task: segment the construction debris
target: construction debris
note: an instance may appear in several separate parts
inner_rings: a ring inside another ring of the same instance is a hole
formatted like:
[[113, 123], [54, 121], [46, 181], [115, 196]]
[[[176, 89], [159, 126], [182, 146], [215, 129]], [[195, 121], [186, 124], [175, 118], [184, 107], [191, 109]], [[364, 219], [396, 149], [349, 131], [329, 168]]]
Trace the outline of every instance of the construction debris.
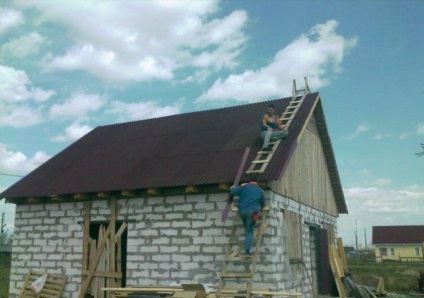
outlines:
[[333, 273], [340, 298], [348, 297], [367, 298], [371, 298], [382, 297], [388, 295], [384, 289], [384, 282], [383, 278], [374, 276], [372, 277], [378, 280], [378, 283], [375, 289], [368, 287], [364, 285], [360, 285], [355, 282], [352, 277], [348, 270], [342, 240], [341, 238], [337, 238], [337, 246], [329, 244], [329, 254], [330, 262]]

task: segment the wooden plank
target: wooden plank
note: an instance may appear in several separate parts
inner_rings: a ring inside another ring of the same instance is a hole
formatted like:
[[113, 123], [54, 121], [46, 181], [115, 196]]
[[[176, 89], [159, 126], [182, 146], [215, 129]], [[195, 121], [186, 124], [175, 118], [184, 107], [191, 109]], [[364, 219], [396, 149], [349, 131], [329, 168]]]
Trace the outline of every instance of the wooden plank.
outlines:
[[195, 298], [197, 294], [197, 291], [184, 291], [180, 292], [175, 292], [172, 296], [172, 297], [177, 298]]
[[[100, 271], [96, 271], [93, 273], [93, 277], [99, 277], [116, 278], [122, 278], [122, 272], [110, 272]], [[82, 270], [82, 275], [88, 275], [90, 271], [88, 270], [84, 270], [83, 272]]]
[[116, 233], [114, 238], [113, 241], [115, 243], [117, 243], [122, 235], [122, 234], [125, 230], [126, 226], [127, 228], [127, 223], [122, 223], [120, 227]]
[[[242, 158], [237, 171], [236, 174], [235, 179], [233, 182], [233, 186], [238, 186], [242, 174], [247, 161], [248, 156], [250, 151], [250, 147], [246, 147], [243, 154]], [[221, 221], [225, 223], [228, 216], [228, 213], [231, 207], [233, 200], [233, 194], [232, 196], [229, 192], [227, 203], [221, 215]]]
[[29, 282], [31, 274], [31, 269], [30, 271], [27, 275], [24, 281], [22, 288], [20, 292], [20, 297], [24, 297], [23, 296], [25, 293], [26, 286], [27, 287], [29, 286]]
[[342, 238], [337, 238], [338, 254], [340, 258], [343, 269], [346, 274], [348, 271], [346, 258], [344, 249], [343, 245]]
[[304, 294], [302, 293], [297, 292], [279, 291], [268, 291], [256, 290], [252, 290], [251, 293], [255, 295], [272, 296], [277, 296], [296, 297], [300, 297]]
[[[110, 224], [112, 225], [111, 232], [108, 245], [109, 245], [109, 250], [107, 255], [108, 257], [108, 263], [106, 269], [106, 271], [111, 272], [111, 273], [116, 272], [116, 253], [115, 249], [116, 241], [116, 223], [118, 211], [117, 208], [117, 202], [116, 198], [112, 198], [114, 199], [111, 199], [111, 213]], [[107, 278], [106, 283], [107, 287], [116, 287], [116, 283], [114, 278]], [[109, 294], [107, 294], [107, 297], [109, 297]]]
[[340, 297], [343, 298], [347, 297], [342, 280], [341, 281], [342, 274], [340, 266], [337, 262], [336, 254], [337, 256], [337, 254], [334, 247], [331, 245], [329, 245], [329, 253], [330, 263], [335, 279], [336, 284], [339, 294]]
[[[84, 205], [84, 209], [83, 230], [83, 242], [82, 263], [82, 270], [87, 270], [88, 268], [88, 264], [89, 244], [90, 240], [89, 233], [90, 224], [91, 206], [91, 202], [85, 202]], [[81, 282], [82, 282], [84, 277], [81, 277]]]
[[98, 249], [94, 258], [90, 263], [89, 269], [89, 273], [85, 279], [82, 285], [81, 290], [79, 294], [79, 298], [83, 298], [84, 297], [93, 276], [93, 274], [103, 252], [105, 247], [106, 240], [109, 236], [111, 231], [111, 226], [110, 223], [105, 233], [105, 237], [100, 244], [100, 249]]
[[[97, 243], [95, 239], [91, 239], [90, 237], [89, 246], [89, 258], [90, 260], [94, 259], [97, 249]], [[94, 283], [91, 284], [90, 292], [91, 294], [95, 292], [95, 290]], [[84, 278], [87, 278], [83, 276], [82, 277], [82, 283], [84, 282]], [[86, 271], [87, 270], [89, 272], [87, 267]], [[88, 275], [87, 273], [86, 275]]]
[[124, 288], [120, 288], [116, 287], [118, 288], [103, 288], [102, 291], [112, 291], [131, 292], [135, 292], [133, 293], [140, 292], [151, 292], [149, 293], [156, 292], [171, 292], [182, 291], [184, 290], [180, 287], [142, 287], [136, 288], [132, 287]]
[[[122, 256], [121, 245], [122, 247], [121, 237], [116, 235], [117, 239], [116, 244], [117, 242], [116, 260], [117, 264], [116, 273], [119, 273], [121, 276], [119, 277], [117, 277], [117, 286], [122, 286]], [[120, 229], [119, 229], [117, 234], [118, 234]], [[121, 226], [122, 228], [122, 225]]]

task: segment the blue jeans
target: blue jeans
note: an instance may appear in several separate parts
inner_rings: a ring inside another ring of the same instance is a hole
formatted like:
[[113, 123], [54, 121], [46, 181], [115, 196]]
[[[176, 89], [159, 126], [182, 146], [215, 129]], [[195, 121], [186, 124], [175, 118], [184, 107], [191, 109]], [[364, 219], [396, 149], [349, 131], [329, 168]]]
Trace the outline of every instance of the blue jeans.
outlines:
[[245, 251], [249, 251], [250, 252], [253, 242], [253, 231], [255, 223], [253, 219], [253, 211], [251, 210], [240, 210], [239, 208], [238, 213], [245, 229], [245, 234], [244, 247]]
[[265, 130], [267, 131], [262, 131], [260, 135], [264, 140], [262, 149], [268, 147], [271, 140], [273, 141], [284, 138], [285, 137], [288, 135], [288, 131], [286, 130]]

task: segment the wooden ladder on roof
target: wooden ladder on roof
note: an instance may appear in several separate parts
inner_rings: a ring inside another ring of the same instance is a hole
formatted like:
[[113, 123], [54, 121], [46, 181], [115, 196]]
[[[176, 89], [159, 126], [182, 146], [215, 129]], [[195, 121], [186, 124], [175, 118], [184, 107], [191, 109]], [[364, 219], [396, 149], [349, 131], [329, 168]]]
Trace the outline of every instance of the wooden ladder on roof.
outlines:
[[[226, 253], [219, 279], [218, 287], [215, 295], [218, 297], [227, 297], [250, 298], [252, 291], [252, 284], [257, 260], [258, 254], [262, 241], [262, 236], [267, 226], [266, 219], [269, 210], [269, 206], [265, 206], [261, 211], [259, 223], [259, 228], [254, 229], [253, 243], [254, 245], [250, 256], [243, 255], [244, 232], [244, 228], [238, 218], [237, 207], [233, 207], [232, 210], [235, 216], [235, 223], [232, 228], [229, 241], [226, 247]], [[227, 282], [232, 282], [237, 284], [237, 287], [231, 287], [227, 286]], [[243, 237], [240, 237], [240, 229], [242, 231]]]
[[[305, 87], [302, 89], [296, 89], [296, 83], [293, 79], [293, 87], [292, 96], [291, 100], [280, 118], [281, 123], [289, 130], [291, 124], [304, 99], [310, 92], [306, 77], [305, 78]], [[272, 146], [272, 151], [264, 151], [260, 150], [247, 171], [246, 170], [246, 174], [255, 173], [262, 174], [271, 160], [281, 140], [273, 141], [271, 139], [270, 146]]]

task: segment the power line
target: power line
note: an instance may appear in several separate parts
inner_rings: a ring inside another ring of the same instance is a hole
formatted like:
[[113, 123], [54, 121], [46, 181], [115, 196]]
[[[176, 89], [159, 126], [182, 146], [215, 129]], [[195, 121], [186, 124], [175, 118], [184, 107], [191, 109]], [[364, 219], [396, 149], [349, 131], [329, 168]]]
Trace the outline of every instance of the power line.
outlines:
[[21, 177], [25, 177], [23, 175], [19, 175], [15, 174], [4, 173], [0, 172], [0, 175], [6, 176]]

